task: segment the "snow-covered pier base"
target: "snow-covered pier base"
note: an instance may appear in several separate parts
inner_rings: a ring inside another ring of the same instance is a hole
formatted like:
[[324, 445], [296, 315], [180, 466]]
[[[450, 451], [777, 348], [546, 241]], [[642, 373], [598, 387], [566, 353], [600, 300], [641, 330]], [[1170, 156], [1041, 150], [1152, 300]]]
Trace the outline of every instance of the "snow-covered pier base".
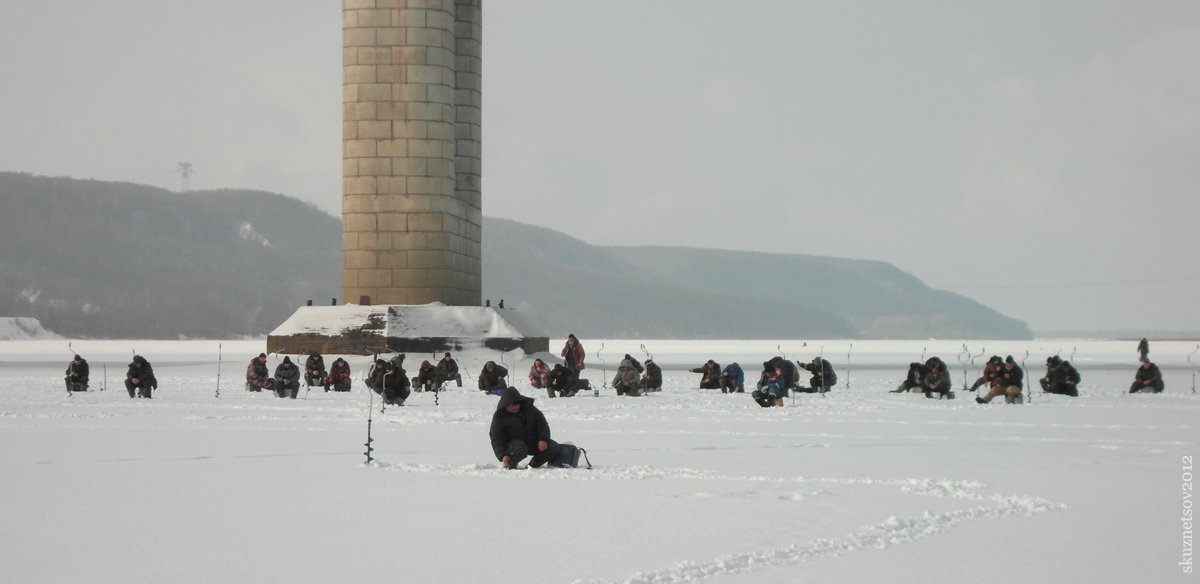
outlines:
[[325, 354], [363, 355], [390, 352], [433, 353], [443, 351], [459, 351], [466, 348], [483, 347], [505, 352], [521, 348], [526, 354], [549, 351], [548, 337], [530, 335], [532, 328], [517, 310], [474, 306], [448, 306], [439, 302], [422, 305], [348, 305], [321, 307], [302, 307], [267, 336], [267, 351], [294, 354], [319, 351]]

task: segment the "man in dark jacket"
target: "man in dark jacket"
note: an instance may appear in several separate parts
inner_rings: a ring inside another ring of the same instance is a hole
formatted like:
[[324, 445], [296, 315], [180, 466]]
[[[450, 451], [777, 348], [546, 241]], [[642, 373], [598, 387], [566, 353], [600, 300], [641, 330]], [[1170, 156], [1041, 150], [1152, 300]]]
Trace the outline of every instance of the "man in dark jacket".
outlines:
[[720, 380], [721, 366], [711, 359], [700, 367], [689, 370], [694, 373], [700, 373], [702, 376], [699, 385], [700, 389], [716, 389], [720, 388]]
[[829, 391], [831, 387], [835, 385], [837, 381], [836, 374], [830, 362], [819, 356], [813, 358], [812, 362], [803, 364], [796, 363], [813, 374], [810, 380], [810, 386], [807, 388], [802, 388], [799, 390], [808, 393], [824, 393]]
[[577, 378], [575, 371], [562, 364], [555, 364], [548, 377], [547, 393], [552, 398], [557, 395], [563, 397], [572, 397], [577, 391], [575, 384]]
[[443, 358], [438, 362], [437, 366], [440, 382], [447, 382], [451, 380], [455, 381], [457, 387], [462, 387], [462, 379], [457, 362], [451, 357], [451, 353], [446, 352]]
[[481, 371], [478, 382], [478, 386], [479, 390], [496, 395], [500, 395], [507, 385], [506, 380], [508, 371], [505, 367], [495, 364], [494, 361], [487, 361]]
[[955, 395], [951, 388], [952, 383], [950, 373], [946, 364], [940, 357], [935, 356], [926, 361], [926, 372], [922, 379], [922, 389], [926, 398], [932, 398], [936, 395], [937, 399], [954, 399]]
[[312, 351], [305, 361], [305, 381], [308, 386], [325, 386], [328, 374], [326, 370], [323, 358], [318, 351]]
[[76, 353], [66, 369], [65, 374], [66, 388], [68, 392], [88, 391], [89, 366], [87, 361]]
[[1161, 373], [1157, 365], [1153, 363], [1148, 359], [1143, 359], [1135, 375], [1135, 380], [1130, 389], [1130, 393], [1147, 392], [1159, 393], [1163, 391], [1165, 386]]
[[1042, 386], [1045, 392], [1074, 397], [1078, 397], [1078, 383], [1082, 380], [1079, 372], [1068, 362], [1055, 357], [1055, 364], [1048, 372], [1047, 379], [1043, 377]]
[[285, 356], [282, 361], [276, 368], [274, 374], [275, 383], [274, 388], [277, 397], [294, 399], [297, 397], [300, 383], [300, 373], [298, 368], [291, 362], [290, 357]]
[[411, 395], [411, 386], [410, 381], [404, 369], [393, 362], [387, 362], [384, 366], [385, 373], [382, 377], [382, 396], [385, 403], [390, 405], [403, 406], [406, 400]]
[[427, 391], [432, 391], [436, 386], [440, 385], [440, 382], [437, 370], [429, 361], [425, 360], [421, 364], [418, 369], [417, 376], [412, 379], [412, 388], [418, 392]]
[[135, 355], [127, 370], [127, 377], [125, 383], [128, 393], [131, 398], [135, 397], [135, 387], [137, 391], [136, 397], [150, 399], [152, 396], [152, 390], [156, 389], [157, 383], [151, 364], [143, 357], [139, 355]]
[[515, 469], [526, 456], [534, 455], [528, 466], [536, 468], [541, 467], [556, 456], [559, 450], [559, 445], [551, 439], [551, 433], [547, 422], [541, 411], [535, 407], [533, 398], [522, 396], [515, 387], [509, 387], [501, 391], [500, 399], [493, 417], [489, 431], [490, 441], [495, 455], [505, 469]]
[[663, 378], [661, 368], [651, 359], [645, 360], [645, 369], [641, 381], [641, 386], [644, 391], [660, 392], [662, 389]]
[[994, 398], [1001, 395], [1005, 396], [1006, 403], [1012, 404], [1017, 403], [1022, 403], [1023, 371], [1016, 363], [1013, 357], [1010, 355], [1005, 358], [1002, 370], [996, 383], [985, 397], [976, 397], [977, 403], [984, 404], [988, 403]]

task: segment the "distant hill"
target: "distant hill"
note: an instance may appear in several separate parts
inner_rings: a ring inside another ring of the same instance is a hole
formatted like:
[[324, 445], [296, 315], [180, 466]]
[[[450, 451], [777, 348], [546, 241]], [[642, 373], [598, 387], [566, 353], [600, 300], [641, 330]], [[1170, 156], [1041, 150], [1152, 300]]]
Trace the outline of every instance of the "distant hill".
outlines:
[[[302, 201], [262, 191], [226, 190], [179, 193], [142, 185], [0, 173], [0, 216], [8, 221], [0, 231], [0, 317], [37, 317], [46, 328], [70, 337], [153, 338], [222, 338], [269, 333], [309, 298], [321, 305], [340, 295], [341, 233], [339, 220]], [[1032, 338], [1027, 326], [966, 298], [931, 288], [887, 263], [824, 257], [660, 247], [598, 247], [552, 230], [501, 219], [484, 218], [483, 297], [530, 309], [543, 334], [560, 337], [570, 332], [594, 338]]]
[[509, 305], [526, 305], [538, 312], [542, 326], [553, 336], [564, 336], [570, 332], [593, 337], [626, 338], [981, 338], [1020, 339], [1033, 338], [1025, 323], [1005, 316], [979, 303], [951, 292], [930, 289], [913, 276], [885, 262], [842, 259], [829, 257], [666, 247], [595, 247], [561, 233], [508, 220], [485, 219], [484, 296], [496, 302], [503, 297]]
[[66, 336], [129, 338], [224, 337], [264, 334], [288, 317], [306, 298], [323, 299], [340, 296], [341, 222], [312, 206], [284, 196], [265, 192], [228, 190], [179, 193], [142, 185], [0, 173], [0, 216], [6, 219], [0, 231], [0, 316], [35, 316], [48, 328]]

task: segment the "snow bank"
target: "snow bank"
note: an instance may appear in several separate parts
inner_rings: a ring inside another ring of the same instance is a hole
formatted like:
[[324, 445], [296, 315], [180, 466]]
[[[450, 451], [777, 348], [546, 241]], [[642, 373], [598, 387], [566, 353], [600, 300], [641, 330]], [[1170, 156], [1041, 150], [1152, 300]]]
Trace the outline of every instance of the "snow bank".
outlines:
[[30, 317], [0, 317], [0, 340], [22, 340], [45, 339], [59, 339], [63, 337], [45, 329], [38, 319]]

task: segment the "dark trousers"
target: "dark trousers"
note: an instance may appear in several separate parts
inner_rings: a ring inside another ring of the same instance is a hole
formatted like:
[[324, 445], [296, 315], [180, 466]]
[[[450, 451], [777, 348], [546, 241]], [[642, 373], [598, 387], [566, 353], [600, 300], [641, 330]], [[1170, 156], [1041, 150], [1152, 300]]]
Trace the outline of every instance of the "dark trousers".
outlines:
[[[536, 443], [532, 447], [521, 440], [513, 440], [508, 443], [507, 453], [510, 458], [512, 466], [515, 467], [518, 463], [529, 455], [531, 449], [536, 451]], [[542, 452], [535, 452], [529, 463], [529, 467], [538, 468], [544, 465], [556, 456], [560, 448], [558, 443], [552, 440], [547, 440], [548, 446], [546, 450]]]
[[130, 399], [135, 397], [135, 388], [137, 389], [137, 393], [136, 397], [147, 398], [147, 399], [151, 398], [151, 392], [156, 387], [146, 380], [142, 380], [138, 384], [134, 384], [132, 381], [127, 379], [125, 383]]
[[1152, 392], [1157, 393], [1162, 392], [1165, 386], [1164, 381], [1158, 380], [1149, 385], [1145, 385], [1139, 381], [1133, 383], [1130, 389], [1130, 393], [1145, 392]]

